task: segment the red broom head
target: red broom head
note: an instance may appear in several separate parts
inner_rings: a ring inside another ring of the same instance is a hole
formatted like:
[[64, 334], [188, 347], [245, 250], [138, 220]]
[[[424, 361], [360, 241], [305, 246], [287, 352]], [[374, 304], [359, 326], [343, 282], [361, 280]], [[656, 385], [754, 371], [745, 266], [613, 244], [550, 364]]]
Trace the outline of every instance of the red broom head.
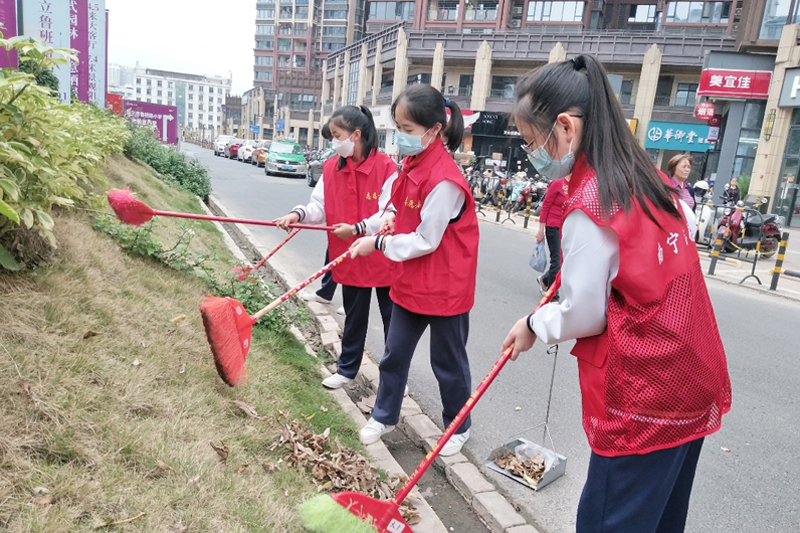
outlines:
[[118, 189], [112, 189], [107, 193], [108, 201], [118, 218], [124, 223], [137, 226], [145, 223], [152, 219], [155, 213], [150, 207], [135, 198], [129, 189], [120, 190]]
[[352, 492], [332, 493], [331, 498], [360, 519], [371, 525], [380, 533], [412, 533], [411, 527], [404, 520], [397, 504], [392, 501], [379, 500], [361, 493]]
[[239, 301], [231, 298], [207, 297], [200, 305], [200, 311], [217, 370], [219, 375], [225, 383], [232, 387], [238, 384], [242, 377], [245, 370], [245, 361], [250, 348], [252, 327], [253, 321]]

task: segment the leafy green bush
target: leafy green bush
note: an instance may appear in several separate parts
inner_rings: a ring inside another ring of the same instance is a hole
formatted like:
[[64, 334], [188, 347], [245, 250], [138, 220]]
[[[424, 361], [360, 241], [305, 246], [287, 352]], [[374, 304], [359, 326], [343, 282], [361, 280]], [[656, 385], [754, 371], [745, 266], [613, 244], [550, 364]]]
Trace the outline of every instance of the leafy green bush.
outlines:
[[165, 182], [189, 190], [194, 194], [203, 198], [207, 197], [210, 191], [210, 178], [205, 167], [196, 161], [188, 159], [176, 149], [162, 144], [156, 139], [152, 130], [145, 127], [137, 127], [130, 125], [131, 134], [125, 144], [124, 152], [128, 157], [140, 160], [151, 166]]
[[751, 180], [751, 175], [740, 175], [737, 180], [737, 185], [740, 190], [740, 197], [743, 201], [748, 194]]
[[[106, 155], [121, 151], [128, 132], [122, 119], [98, 107], [82, 104], [64, 105], [51, 94], [51, 89], [37, 84], [34, 76], [12, 68], [0, 69], [0, 264], [4, 269], [19, 270], [18, 258], [28, 256], [24, 248], [31, 239], [17, 239], [13, 233], [26, 229], [34, 231], [54, 249], [57, 244], [53, 232], [54, 222], [49, 213], [56, 206], [71, 208], [93, 198], [92, 189], [97, 185], [105, 186], [105, 178], [100, 168]], [[21, 36], [5, 40], [0, 34], [0, 53], [13, 49], [18, 52], [21, 62], [31, 68], [48, 70], [58, 64], [67, 64], [72, 57], [69, 50], [55, 49], [36, 39]]]

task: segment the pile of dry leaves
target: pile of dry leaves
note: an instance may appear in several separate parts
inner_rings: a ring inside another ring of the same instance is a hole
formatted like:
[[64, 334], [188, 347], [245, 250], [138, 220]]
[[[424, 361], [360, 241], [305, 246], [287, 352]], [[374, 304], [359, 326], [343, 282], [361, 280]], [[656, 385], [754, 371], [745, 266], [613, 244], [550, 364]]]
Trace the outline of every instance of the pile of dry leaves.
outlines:
[[[318, 492], [327, 491], [337, 492], [348, 491], [356, 491], [383, 500], [391, 499], [405, 480], [397, 477], [388, 477], [381, 479], [378, 470], [374, 467], [360, 454], [340, 444], [336, 438], [332, 444], [329, 440], [330, 429], [326, 429], [322, 434], [316, 434], [296, 421], [281, 427], [281, 435], [271, 447], [271, 451], [281, 447], [289, 453], [282, 460], [292, 467], [310, 470]], [[411, 503], [406, 500], [399, 508], [408, 525], [418, 524], [420, 520], [419, 514]]]
[[543, 455], [537, 453], [533, 458], [527, 457], [523, 462], [519, 459], [516, 453], [512, 451], [508, 452], [494, 460], [495, 464], [505, 470], [524, 479], [526, 483], [536, 488], [544, 475], [545, 467], [545, 461]]

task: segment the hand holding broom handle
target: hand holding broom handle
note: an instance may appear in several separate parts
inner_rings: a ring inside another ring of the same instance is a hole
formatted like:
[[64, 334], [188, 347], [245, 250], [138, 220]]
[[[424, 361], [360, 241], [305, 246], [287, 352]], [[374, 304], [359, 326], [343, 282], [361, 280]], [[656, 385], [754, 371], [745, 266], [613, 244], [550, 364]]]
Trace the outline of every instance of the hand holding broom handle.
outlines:
[[[295, 287], [291, 289], [278, 298], [274, 300], [251, 317], [253, 323], [268, 313], [293, 296], [298, 292], [329, 271], [342, 262], [351, 255], [349, 248], [348, 250], [323, 267], [318, 271]], [[376, 236], [385, 233], [389, 229], [385, 229], [375, 234]]]
[[[392, 500], [395, 505], [399, 506], [416, 484], [438, 455], [441, 449], [458, 429], [464, 419], [471, 411], [508, 361], [513, 351], [513, 346], [509, 346], [502, 354], [455, 417], [435, 444]], [[560, 272], [556, 279], [535, 308], [535, 312], [550, 301], [561, 286]], [[392, 516], [388, 515], [378, 522], [378, 530], [383, 532]], [[388, 523], [383, 523], [384, 519]]]

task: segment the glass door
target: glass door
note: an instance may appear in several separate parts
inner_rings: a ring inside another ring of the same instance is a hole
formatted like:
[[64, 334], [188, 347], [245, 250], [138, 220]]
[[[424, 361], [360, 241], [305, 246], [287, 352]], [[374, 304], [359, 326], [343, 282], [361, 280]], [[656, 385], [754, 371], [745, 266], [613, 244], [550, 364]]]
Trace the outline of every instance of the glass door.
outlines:
[[792, 124], [790, 128], [784, 153], [784, 157], [773, 204], [773, 212], [784, 217], [784, 225], [792, 227], [800, 227], [800, 202], [798, 202], [798, 177], [800, 173], [800, 111], [796, 108], [792, 116]]

